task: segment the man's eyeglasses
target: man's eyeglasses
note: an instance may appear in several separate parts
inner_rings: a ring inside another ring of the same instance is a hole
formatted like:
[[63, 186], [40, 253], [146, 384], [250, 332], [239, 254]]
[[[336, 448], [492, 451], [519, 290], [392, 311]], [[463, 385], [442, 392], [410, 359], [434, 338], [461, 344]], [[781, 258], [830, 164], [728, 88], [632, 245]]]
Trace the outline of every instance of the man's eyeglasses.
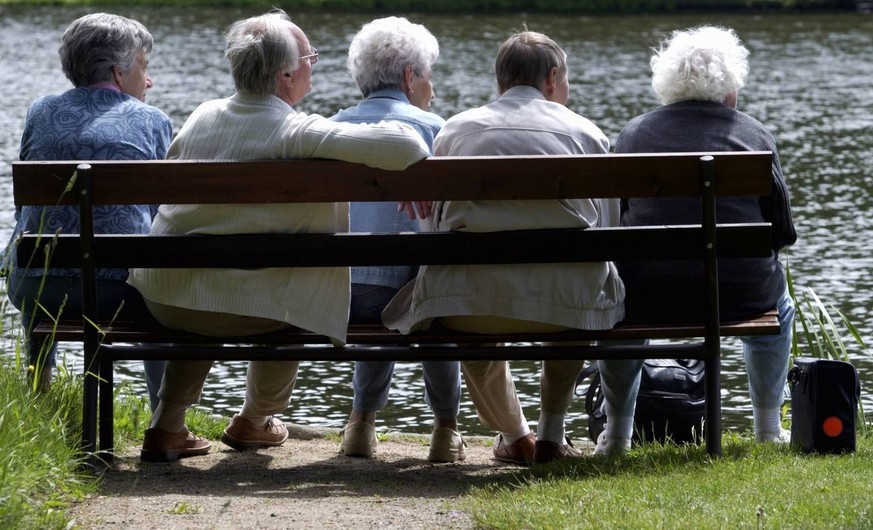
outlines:
[[318, 61], [318, 57], [319, 55], [317, 50], [315, 47], [311, 47], [311, 54], [299, 57], [300, 60], [308, 59], [310, 63], [310, 65], [315, 65]]

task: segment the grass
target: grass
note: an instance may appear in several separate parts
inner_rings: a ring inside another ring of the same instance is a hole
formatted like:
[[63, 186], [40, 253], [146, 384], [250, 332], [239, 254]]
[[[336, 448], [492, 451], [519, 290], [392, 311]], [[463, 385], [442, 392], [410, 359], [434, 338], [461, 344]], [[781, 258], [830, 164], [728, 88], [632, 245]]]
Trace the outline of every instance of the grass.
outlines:
[[[99, 490], [99, 475], [83, 470], [84, 454], [78, 450], [81, 433], [82, 402], [82, 377], [70, 373], [62, 367], [49, 390], [41, 393], [34, 391], [24, 368], [14, 359], [0, 356], [0, 395], [3, 399], [0, 411], [0, 529], [65, 529], [74, 524], [66, 513], [66, 508]], [[116, 445], [120, 447], [138, 445], [150, 418], [147, 398], [132, 394], [129, 385], [121, 384], [116, 388], [115, 433]], [[228, 419], [216, 417], [203, 409], [195, 408], [188, 411], [186, 422], [192, 430], [210, 439], [218, 439], [228, 423]]]
[[[470, 513], [478, 526], [490, 528], [843, 528], [873, 527], [873, 504], [869, 500], [873, 485], [873, 438], [860, 437], [857, 453], [834, 456], [801, 455], [785, 446], [754, 444], [749, 437], [725, 433], [723, 458], [711, 460], [703, 447], [648, 444], [634, 449], [626, 459], [589, 458], [519, 471], [512, 480], [502, 485], [473, 490], [458, 501], [461, 508]], [[0, 359], [0, 395], [8, 396], [0, 414], [0, 528], [69, 528], [76, 524], [64, 513], [67, 507], [99, 490], [99, 477], [78, 470], [83, 457], [76, 449], [79, 436], [81, 379], [62, 370], [48, 394], [36, 394], [28, 385], [24, 370], [16, 370], [10, 362]], [[129, 386], [121, 384], [116, 398], [116, 437], [119, 447], [139, 444], [149, 416], [146, 398], [131, 394]], [[201, 409], [194, 409], [185, 420], [194, 431], [216, 440], [227, 424], [227, 418], [218, 418]], [[195, 504], [174, 505], [172, 513], [185, 514], [197, 509]]]
[[81, 380], [61, 373], [48, 393], [37, 394], [32, 391], [22, 370], [6, 359], [0, 359], [0, 393], [4, 398], [0, 413], [0, 486], [0, 528], [65, 528], [67, 523], [64, 509], [71, 503], [97, 490], [96, 478], [79, 470], [83, 456], [77, 451], [81, 410], [78, 400], [81, 393]]
[[527, 528], [627, 528], [640, 529], [657, 528], [698, 529], [721, 528], [873, 528], [873, 504], [869, 501], [873, 487], [873, 439], [860, 439], [857, 453], [834, 456], [800, 455], [789, 447], [755, 443], [748, 438], [726, 433], [723, 458], [710, 459], [703, 447], [648, 444], [632, 451], [626, 458], [612, 459], [597, 457], [571, 462], [561, 462], [519, 473], [515, 483], [475, 490], [461, 501], [462, 507], [471, 513], [478, 526], [504, 529]]

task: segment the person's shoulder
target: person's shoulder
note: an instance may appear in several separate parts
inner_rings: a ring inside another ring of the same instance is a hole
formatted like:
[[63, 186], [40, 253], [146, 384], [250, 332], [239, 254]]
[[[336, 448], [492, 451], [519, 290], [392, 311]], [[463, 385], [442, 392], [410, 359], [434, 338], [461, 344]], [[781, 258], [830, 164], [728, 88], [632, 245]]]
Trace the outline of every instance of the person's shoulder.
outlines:
[[410, 104], [406, 110], [407, 115], [411, 118], [420, 122], [433, 126], [442, 127], [446, 122], [446, 120], [440, 116], [432, 112], [421, 109], [420, 108]]
[[554, 111], [565, 120], [573, 125], [585, 127], [593, 127], [597, 128], [596, 124], [590, 119], [566, 106], [559, 103], [549, 102], [545, 102], [554, 105]]
[[660, 126], [663, 119], [662, 115], [664, 107], [660, 107], [631, 118], [623, 127], [615, 141], [613, 149], [616, 153], [633, 152], [643, 149], [637, 143], [646, 141], [652, 135], [645, 132]]
[[[607, 138], [601, 129], [590, 119], [561, 104], [547, 101], [544, 103], [551, 103], [550, 108], [553, 113], [549, 115], [552, 121], [556, 121], [569, 133], [575, 135], [587, 136], [599, 140]], [[533, 117], [531, 124], [535, 124], [536, 117]]]
[[359, 103], [352, 106], [341, 109], [331, 116], [327, 118], [332, 121], [340, 121], [340, 122], [356, 120], [358, 119], [360, 109], [363, 102], [359, 102]]
[[153, 105], [139, 100], [135, 98], [129, 98], [131, 99], [130, 103], [133, 107], [146, 114], [147, 114], [160, 121], [170, 121], [170, 119], [166, 113], [161, 109]]
[[69, 101], [73, 99], [78, 89], [75, 88], [59, 94], [50, 94], [40, 96], [33, 100], [29, 106], [29, 110], [32, 111], [40, 110], [55, 107], [65, 107], [69, 105]]
[[126, 94], [112, 91], [104, 91], [108, 93], [100, 95], [105, 98], [117, 98], [117, 103], [111, 106], [111, 112], [120, 119], [127, 121], [141, 123], [146, 126], [172, 130], [172, 126], [170, 118], [164, 111], [157, 107]]
[[190, 115], [189, 118], [209, 113], [228, 111], [231, 105], [231, 98], [220, 98], [218, 99], [207, 100], [198, 104], [194, 109]]
[[471, 108], [460, 112], [446, 119], [444, 124], [444, 128], [449, 128], [461, 126], [465, 124], [478, 122], [485, 116], [491, 113], [492, 111], [489, 104], [478, 107]]
[[661, 106], [642, 113], [632, 118], [627, 122], [626, 126], [637, 125], [650, 121], [653, 121], [663, 119], [674, 110], [669, 106]]
[[755, 128], [768, 135], [772, 135], [769, 130], [761, 121], [754, 117], [741, 110], [735, 109], [735, 111], [737, 114], [738, 118], [748, 124], [748, 126]]
[[36, 108], [48, 106], [60, 100], [61, 96], [53, 94], [51, 95], [45, 95], [37, 97], [36, 99], [32, 101], [29, 107], [32, 108]]
[[665, 121], [669, 120], [678, 110], [669, 105], [661, 106], [638, 115], [630, 119], [624, 126], [621, 131], [620, 136], [629, 134], [640, 129], [643, 129], [657, 124], [659, 125]]

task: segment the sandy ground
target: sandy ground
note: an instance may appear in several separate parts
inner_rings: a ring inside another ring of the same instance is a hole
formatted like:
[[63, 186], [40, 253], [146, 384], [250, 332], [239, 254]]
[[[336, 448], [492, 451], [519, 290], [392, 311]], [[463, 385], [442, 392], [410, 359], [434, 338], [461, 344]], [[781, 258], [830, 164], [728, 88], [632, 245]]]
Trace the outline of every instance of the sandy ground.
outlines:
[[165, 464], [140, 463], [138, 448], [130, 448], [116, 457], [115, 465], [105, 473], [99, 494], [72, 508], [71, 514], [83, 529], [178, 529], [379, 528], [463, 529], [476, 527], [472, 518], [458, 508], [458, 498], [472, 488], [514, 481], [511, 475], [524, 468], [492, 461], [490, 439], [479, 437], [468, 440], [466, 461], [454, 464], [432, 464], [427, 461], [428, 436], [393, 434], [381, 443], [375, 459], [348, 458], [339, 453], [339, 443], [324, 436], [335, 431], [292, 426], [290, 439], [281, 447], [240, 454], [217, 441], [208, 455]]

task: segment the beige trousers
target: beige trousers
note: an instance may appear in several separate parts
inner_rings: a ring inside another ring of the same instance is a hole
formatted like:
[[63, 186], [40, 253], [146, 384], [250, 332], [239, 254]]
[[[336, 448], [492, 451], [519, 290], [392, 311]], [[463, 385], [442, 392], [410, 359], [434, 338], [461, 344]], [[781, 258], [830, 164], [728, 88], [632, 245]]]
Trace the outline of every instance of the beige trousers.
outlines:
[[[223, 313], [200, 311], [161, 304], [145, 299], [146, 305], [154, 317], [164, 326], [200, 334], [219, 337], [223, 336], [256, 335], [282, 330], [292, 327], [289, 323], [268, 319]], [[249, 361], [246, 379], [246, 394], [242, 414], [248, 417], [268, 416], [282, 412], [287, 407], [296, 379], [299, 361]], [[167, 362], [159, 394], [161, 400], [171, 404], [187, 407], [198, 402], [213, 361], [193, 361], [180, 360]]]
[[[519, 426], [527, 422], [516, 392], [508, 361], [463, 361], [461, 365], [467, 388], [482, 423], [492, 429], [506, 433], [518, 433]], [[566, 414], [572, 400], [576, 377], [583, 367], [584, 360], [543, 361], [540, 386], [540, 407], [545, 413]], [[439, 319], [446, 328], [469, 333], [484, 333], [488, 334], [511, 333], [555, 332], [564, 331], [568, 328], [551, 324], [488, 316], [456, 316]]]

